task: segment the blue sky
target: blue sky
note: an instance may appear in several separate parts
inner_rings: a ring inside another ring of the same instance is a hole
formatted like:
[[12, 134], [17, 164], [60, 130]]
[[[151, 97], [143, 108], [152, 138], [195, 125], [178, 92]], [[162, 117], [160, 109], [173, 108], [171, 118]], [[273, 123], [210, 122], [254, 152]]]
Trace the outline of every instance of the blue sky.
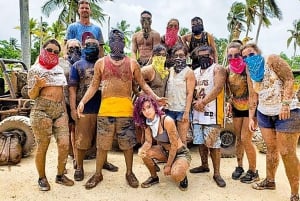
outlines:
[[[114, 27], [122, 20], [126, 20], [132, 30], [139, 26], [139, 19], [140, 13], [144, 10], [149, 10], [153, 16], [152, 28], [164, 35], [166, 25], [169, 19], [176, 18], [180, 20], [180, 26], [190, 28], [190, 19], [196, 16], [202, 17], [205, 30], [211, 33], [218, 38], [224, 38], [228, 37], [227, 24], [227, 15], [230, 7], [235, 0], [204, 0], [200, 1], [190, 0], [179, 1], [169, 0], [153, 0], [149, 1], [141, 0], [114, 0], [114, 2], [105, 2], [101, 5], [104, 10], [110, 17], [110, 25]], [[283, 20], [271, 19], [272, 25], [269, 29], [262, 27], [259, 39], [259, 43], [264, 55], [272, 53], [278, 54], [284, 51], [288, 56], [292, 56], [293, 52], [292, 45], [288, 49], [286, 42], [290, 34], [287, 30], [293, 28], [292, 22], [296, 19], [300, 19], [300, 0], [290, 0], [286, 1], [280, 0], [276, 0], [277, 3], [281, 9], [283, 14]], [[19, 25], [20, 16], [18, 5], [20, 0], [11, 0], [9, 1], [1, 1], [0, 4], [1, 9], [0, 16], [1, 31], [0, 32], [0, 40], [7, 40], [11, 37], [15, 37], [20, 41], [20, 32], [13, 28]], [[29, 7], [30, 17], [40, 20], [41, 17], [50, 24], [58, 17], [55, 12], [49, 19], [41, 14], [41, 7], [47, 0], [29, 0]], [[101, 27], [106, 41], [107, 38], [108, 25], [104, 23]], [[249, 35], [254, 38], [256, 34], [256, 26]], [[241, 33], [241, 37], [244, 37], [245, 33]], [[300, 47], [297, 53], [300, 54]]]

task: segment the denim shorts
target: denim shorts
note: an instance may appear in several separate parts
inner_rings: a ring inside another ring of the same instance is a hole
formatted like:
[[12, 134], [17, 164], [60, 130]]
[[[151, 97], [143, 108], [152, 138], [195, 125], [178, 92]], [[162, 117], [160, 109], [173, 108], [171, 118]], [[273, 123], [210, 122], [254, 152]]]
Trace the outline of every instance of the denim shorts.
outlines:
[[288, 119], [283, 120], [279, 120], [279, 115], [273, 116], [268, 116], [261, 113], [262, 112], [257, 111], [257, 115], [258, 123], [259, 127], [264, 128], [270, 128], [275, 129], [275, 131], [279, 132], [296, 133], [300, 132], [300, 110], [298, 107], [297, 109], [291, 110], [290, 113], [290, 118]]
[[[184, 110], [183, 112], [175, 111], [171, 111], [167, 109], [164, 111], [166, 115], [171, 117], [174, 121], [181, 121], [184, 113]], [[189, 117], [189, 121], [193, 120], [192, 119], [192, 115], [190, 112]]]
[[193, 144], [204, 144], [209, 148], [219, 148], [221, 147], [220, 130], [221, 130], [220, 126], [216, 125], [207, 125], [193, 124]]

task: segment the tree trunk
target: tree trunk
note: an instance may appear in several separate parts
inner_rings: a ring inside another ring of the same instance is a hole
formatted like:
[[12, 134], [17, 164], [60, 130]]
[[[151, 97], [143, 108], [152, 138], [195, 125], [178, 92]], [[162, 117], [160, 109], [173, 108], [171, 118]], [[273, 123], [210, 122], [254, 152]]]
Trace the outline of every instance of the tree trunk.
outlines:
[[23, 61], [26, 65], [29, 68], [31, 64], [31, 56], [30, 39], [29, 20], [29, 0], [19, 0], [20, 14], [20, 19], [21, 35], [21, 39], [22, 55], [22, 59]]

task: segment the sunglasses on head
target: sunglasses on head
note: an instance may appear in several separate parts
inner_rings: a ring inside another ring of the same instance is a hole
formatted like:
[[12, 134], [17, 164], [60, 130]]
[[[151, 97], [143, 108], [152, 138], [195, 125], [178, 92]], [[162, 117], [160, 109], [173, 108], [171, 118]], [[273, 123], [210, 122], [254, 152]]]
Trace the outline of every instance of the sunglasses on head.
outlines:
[[228, 54], [227, 57], [229, 59], [235, 58], [239, 58], [241, 56], [240, 53], [235, 53], [237, 54]]
[[57, 55], [61, 52], [58, 50], [54, 50], [51, 48], [46, 48], [45, 50], [48, 52], [53, 53]]
[[247, 55], [242, 56], [243, 59], [245, 59], [249, 57], [251, 57], [255, 55], [255, 53], [250, 53]]

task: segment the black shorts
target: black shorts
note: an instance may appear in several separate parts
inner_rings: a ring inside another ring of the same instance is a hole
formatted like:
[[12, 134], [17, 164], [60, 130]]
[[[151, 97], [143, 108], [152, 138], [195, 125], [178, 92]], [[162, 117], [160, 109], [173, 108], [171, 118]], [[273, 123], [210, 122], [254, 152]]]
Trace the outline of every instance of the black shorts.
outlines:
[[235, 109], [237, 108], [232, 107], [232, 114], [233, 118], [244, 117], [249, 117], [249, 110], [245, 110], [243, 111]]

